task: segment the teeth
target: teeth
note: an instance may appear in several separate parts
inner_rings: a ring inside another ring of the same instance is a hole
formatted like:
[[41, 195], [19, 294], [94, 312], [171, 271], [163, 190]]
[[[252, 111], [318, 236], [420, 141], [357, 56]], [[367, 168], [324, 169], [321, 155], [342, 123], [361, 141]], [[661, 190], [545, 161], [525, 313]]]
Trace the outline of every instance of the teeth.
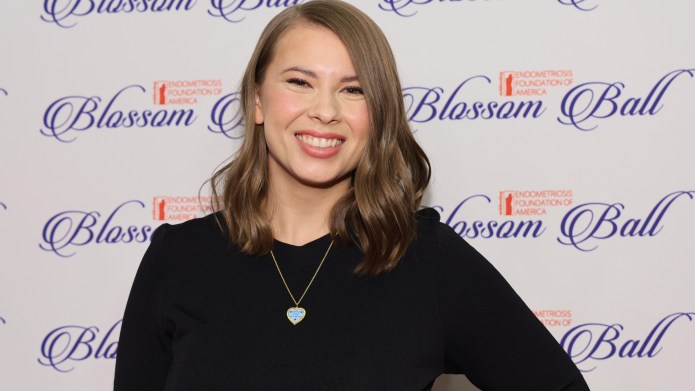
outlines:
[[331, 139], [314, 137], [309, 135], [295, 135], [299, 140], [311, 146], [320, 148], [335, 147], [343, 143], [343, 141], [339, 139]]

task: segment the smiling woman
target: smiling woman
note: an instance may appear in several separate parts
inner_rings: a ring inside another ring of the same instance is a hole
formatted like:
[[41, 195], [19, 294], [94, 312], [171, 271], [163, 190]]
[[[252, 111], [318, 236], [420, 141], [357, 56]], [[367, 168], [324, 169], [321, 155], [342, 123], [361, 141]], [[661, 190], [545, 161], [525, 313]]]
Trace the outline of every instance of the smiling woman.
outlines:
[[[218, 208], [225, 217], [224, 223], [232, 241], [251, 254], [267, 254], [278, 239], [294, 244], [303, 244], [330, 232], [337, 243], [352, 243], [360, 247], [366, 257], [357, 267], [358, 274], [374, 276], [394, 268], [416, 236], [414, 216], [430, 178], [429, 160], [413, 137], [407, 121], [398, 73], [389, 44], [380, 29], [363, 13], [344, 2], [313, 2], [285, 10], [270, 22], [262, 34], [246, 70], [241, 87], [240, 99], [246, 122], [246, 137], [235, 159], [216, 173], [212, 180], [213, 191], [221, 190]], [[323, 139], [337, 146], [321, 148]], [[295, 216], [285, 216], [290, 210]]]
[[418, 208], [431, 174], [428, 159], [414, 138], [408, 124], [395, 61], [385, 37], [373, 21], [356, 8], [340, 1], [316, 0], [289, 8], [276, 16], [264, 30], [246, 69], [239, 96], [246, 134], [239, 152], [211, 178], [217, 213], [175, 226], [164, 225], [157, 229], [135, 279], [121, 329], [115, 381], [116, 391], [187, 390], [304, 390], [429, 391], [440, 373], [464, 373], [483, 390], [588, 390], [585, 381], [563, 350], [497, 271], [448, 226], [440, 222], [436, 210]]
[[279, 187], [288, 190], [294, 187], [299, 192], [305, 185], [322, 186], [324, 195], [329, 188], [334, 195], [327, 202], [332, 205], [349, 190], [351, 179], [350, 175], [355, 168], [364, 149], [369, 131], [369, 117], [367, 105], [350, 57], [342, 41], [329, 28], [308, 24], [291, 27], [279, 41], [272, 59], [256, 92], [255, 123], [263, 126], [269, 159], [269, 183], [271, 187]]

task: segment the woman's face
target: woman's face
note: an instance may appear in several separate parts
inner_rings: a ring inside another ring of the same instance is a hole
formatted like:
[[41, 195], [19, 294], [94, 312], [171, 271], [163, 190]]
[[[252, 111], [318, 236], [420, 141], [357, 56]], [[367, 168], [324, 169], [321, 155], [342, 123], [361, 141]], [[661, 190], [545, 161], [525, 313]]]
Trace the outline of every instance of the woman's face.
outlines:
[[263, 124], [268, 151], [270, 180], [277, 185], [291, 181], [314, 187], [330, 187], [348, 181], [365, 147], [369, 129], [369, 117], [367, 105], [351, 59], [342, 41], [330, 30], [325, 27], [307, 24], [292, 26], [276, 43], [273, 56], [265, 71], [263, 80], [257, 87], [255, 114], [255, 124]]

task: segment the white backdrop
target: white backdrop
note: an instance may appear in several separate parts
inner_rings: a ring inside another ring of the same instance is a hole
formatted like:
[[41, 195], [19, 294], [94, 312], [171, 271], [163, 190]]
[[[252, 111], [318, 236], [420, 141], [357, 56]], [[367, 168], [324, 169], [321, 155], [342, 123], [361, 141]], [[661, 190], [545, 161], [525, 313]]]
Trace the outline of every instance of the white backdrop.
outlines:
[[[442, 218], [495, 264], [578, 364], [593, 390], [695, 390], [690, 379], [695, 352], [694, 239], [695, 201], [692, 115], [695, 109], [695, 3], [683, 1], [611, 0], [352, 0], [382, 26], [396, 53], [412, 126], [434, 165], [434, 181], [424, 203], [439, 208]], [[153, 229], [164, 221], [173, 223], [204, 214], [196, 197], [203, 182], [239, 145], [237, 88], [244, 67], [263, 25], [291, 0], [1, 0], [0, 5], [0, 308], [0, 387], [4, 390], [110, 390], [120, 321], [132, 279]], [[461, 376], [442, 376], [435, 387], [437, 391], [474, 390]]]

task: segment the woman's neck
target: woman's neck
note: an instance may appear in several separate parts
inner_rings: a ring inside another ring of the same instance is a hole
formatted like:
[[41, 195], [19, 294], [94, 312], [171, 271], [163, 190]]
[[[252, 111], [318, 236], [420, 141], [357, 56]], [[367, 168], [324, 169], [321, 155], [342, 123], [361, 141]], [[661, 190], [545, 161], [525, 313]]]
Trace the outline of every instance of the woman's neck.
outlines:
[[350, 179], [345, 180], [325, 188], [314, 187], [291, 181], [270, 181], [268, 197], [268, 214], [274, 238], [285, 243], [296, 245], [303, 245], [329, 233], [330, 227], [329, 221], [331, 212], [334, 206], [346, 193], [349, 189]]

